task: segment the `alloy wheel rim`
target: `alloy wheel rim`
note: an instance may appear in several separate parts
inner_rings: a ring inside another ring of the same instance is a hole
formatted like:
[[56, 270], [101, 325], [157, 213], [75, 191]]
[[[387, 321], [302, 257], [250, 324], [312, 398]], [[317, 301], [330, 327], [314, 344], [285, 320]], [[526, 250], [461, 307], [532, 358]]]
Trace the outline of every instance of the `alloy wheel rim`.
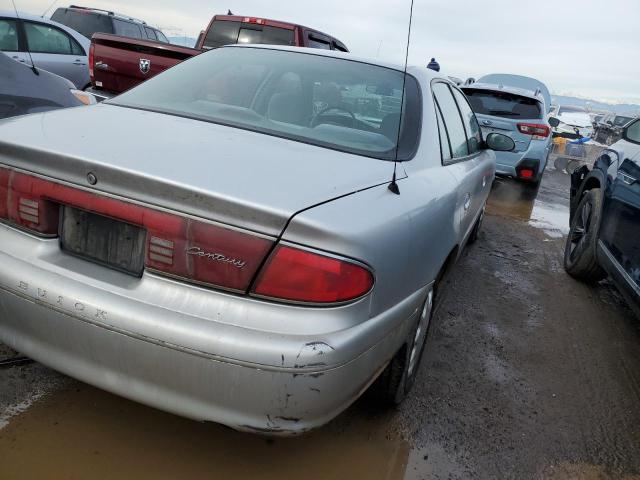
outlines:
[[431, 314], [433, 306], [433, 288], [431, 288], [429, 292], [421, 313], [417, 328], [415, 333], [414, 340], [409, 359], [408, 374], [410, 377], [414, 371], [424, 344], [431, 317]]
[[589, 230], [592, 214], [592, 208], [590, 203], [585, 203], [578, 216], [576, 219], [576, 223], [570, 233], [570, 256], [572, 260], [576, 258], [575, 257], [582, 249]]

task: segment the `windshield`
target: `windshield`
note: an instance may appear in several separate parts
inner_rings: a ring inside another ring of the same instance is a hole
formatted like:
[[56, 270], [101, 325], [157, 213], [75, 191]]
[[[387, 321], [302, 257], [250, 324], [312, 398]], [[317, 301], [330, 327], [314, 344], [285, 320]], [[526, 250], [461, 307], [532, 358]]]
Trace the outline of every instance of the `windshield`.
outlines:
[[466, 88], [464, 91], [475, 113], [496, 116], [506, 118], [533, 119], [538, 119], [542, 118], [542, 104], [538, 101], [534, 99], [504, 92], [499, 92]]
[[[381, 159], [394, 159], [398, 135], [403, 85], [403, 73], [395, 70], [348, 60], [295, 52], [250, 48], [231, 47], [214, 50], [198, 56], [175, 67], [114, 99], [110, 103], [190, 117], [256, 131]], [[411, 101], [407, 101], [407, 115], [420, 107], [415, 80], [408, 76], [407, 90], [413, 92]], [[403, 133], [403, 142], [416, 142], [416, 130], [410, 135]], [[412, 129], [418, 128], [419, 121], [411, 121]]]
[[558, 116], [559, 115], [570, 113], [587, 113], [586, 109], [582, 108], [583, 107], [569, 106], [561, 106], [558, 112]]

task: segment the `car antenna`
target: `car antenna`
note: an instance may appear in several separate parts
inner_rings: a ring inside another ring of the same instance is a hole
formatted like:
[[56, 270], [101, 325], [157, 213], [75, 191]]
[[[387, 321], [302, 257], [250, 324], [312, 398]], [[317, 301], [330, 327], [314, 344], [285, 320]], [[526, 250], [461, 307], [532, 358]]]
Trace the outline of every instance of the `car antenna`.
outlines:
[[[32, 58], [31, 53], [27, 47], [27, 52], [29, 56], [31, 64], [31, 68], [33, 72], [35, 75], [39, 75], [39, 72], [36, 67], [34, 63]], [[11, 0], [13, 5], [16, 16], [18, 20], [21, 20], [15, 3], [15, 0]]]
[[59, 1], [57, 0], [53, 0], [53, 1], [46, 10], [42, 13], [41, 18], [44, 18], [45, 14]]
[[397, 173], [398, 155], [400, 140], [402, 123], [404, 104], [407, 69], [408, 63], [408, 58], [411, 34], [412, 18], [413, 12], [414, 0], [411, 0], [410, 13], [405, 60], [403, 80], [403, 86], [401, 96], [401, 100], [400, 117], [398, 127], [398, 131], [396, 147], [396, 152], [394, 162], [394, 167], [393, 176], [391, 182], [388, 186], [389, 190], [396, 195], [400, 195], [400, 190], [397, 181]]

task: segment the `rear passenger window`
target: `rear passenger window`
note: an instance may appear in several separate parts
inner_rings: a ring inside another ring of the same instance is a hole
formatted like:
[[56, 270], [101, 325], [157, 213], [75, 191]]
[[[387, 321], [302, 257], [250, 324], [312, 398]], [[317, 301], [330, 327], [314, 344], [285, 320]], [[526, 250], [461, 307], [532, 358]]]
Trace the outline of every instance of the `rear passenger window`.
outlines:
[[466, 132], [456, 103], [448, 85], [441, 82], [433, 84], [433, 93], [442, 115], [443, 124], [444, 123], [452, 153], [452, 158], [460, 158], [469, 155]]
[[203, 48], [208, 49], [217, 48], [226, 45], [237, 43], [240, 26], [240, 22], [218, 20], [213, 22], [211, 27], [208, 32], [204, 41]]
[[469, 146], [469, 150], [471, 154], [479, 151], [482, 143], [482, 139], [481, 130], [476, 118], [466, 98], [458, 89], [452, 88], [452, 90], [456, 99], [462, 115], [467, 134]]
[[437, 105], [435, 106], [438, 125], [439, 137], [440, 137], [441, 155], [443, 161], [445, 162], [452, 158], [451, 151], [446, 130], [439, 107]]
[[0, 51], [18, 51], [18, 37], [16, 21], [9, 19], [0, 19]]
[[59, 29], [50, 25], [30, 22], [24, 22], [26, 36], [29, 51], [33, 53], [42, 53], [85, 56], [84, 51], [76, 41], [66, 33]]
[[157, 40], [157, 38], [154, 30], [148, 27], [144, 27], [147, 37], [152, 40]]
[[143, 36], [139, 26], [137, 24], [130, 22], [117, 19], [114, 19], [115, 34], [128, 37], [141, 39]]

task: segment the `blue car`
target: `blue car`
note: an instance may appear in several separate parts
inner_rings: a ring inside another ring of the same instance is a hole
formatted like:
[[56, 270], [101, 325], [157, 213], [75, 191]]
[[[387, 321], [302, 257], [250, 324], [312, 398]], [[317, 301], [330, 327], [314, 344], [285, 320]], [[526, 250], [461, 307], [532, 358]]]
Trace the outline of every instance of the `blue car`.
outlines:
[[622, 139], [603, 151], [590, 171], [585, 165], [573, 172], [571, 178], [571, 189], [570, 230], [565, 248], [564, 265], [566, 271], [575, 278], [590, 282], [598, 281], [609, 275], [639, 317], [640, 314], [640, 118], [623, 129]]
[[496, 152], [496, 175], [513, 177], [534, 185], [539, 184], [544, 171], [551, 148], [551, 128], [547, 120], [551, 99], [547, 87], [542, 83], [532, 78], [506, 74], [492, 74], [481, 78], [475, 83], [462, 87], [479, 121], [485, 138], [489, 133], [500, 133], [508, 135], [514, 140], [516, 147], [513, 152]]

